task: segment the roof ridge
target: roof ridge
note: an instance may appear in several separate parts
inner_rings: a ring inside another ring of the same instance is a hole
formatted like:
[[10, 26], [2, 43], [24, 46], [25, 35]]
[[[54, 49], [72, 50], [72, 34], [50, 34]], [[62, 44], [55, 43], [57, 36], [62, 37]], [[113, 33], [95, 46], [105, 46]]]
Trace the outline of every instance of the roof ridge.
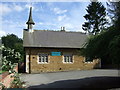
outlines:
[[[34, 31], [38, 31], [51, 32], [64, 32], [60, 30], [38, 30], [34, 29]], [[86, 33], [78, 31], [64, 31], [66, 33], [77, 33], [86, 34]]]

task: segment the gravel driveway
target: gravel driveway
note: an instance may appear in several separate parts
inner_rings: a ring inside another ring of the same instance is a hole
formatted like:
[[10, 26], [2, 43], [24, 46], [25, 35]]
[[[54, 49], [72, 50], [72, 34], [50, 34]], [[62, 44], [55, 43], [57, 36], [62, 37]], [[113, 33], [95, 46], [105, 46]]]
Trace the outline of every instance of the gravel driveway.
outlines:
[[91, 70], [75, 71], [60, 72], [48, 73], [32, 74], [23, 74], [20, 76], [21, 80], [26, 82], [27, 87], [41, 85], [45, 85], [56, 82], [57, 81], [72, 80], [77, 80], [94, 77], [119, 77], [118, 72], [118, 70], [100, 69], [93, 69], [95, 70]]

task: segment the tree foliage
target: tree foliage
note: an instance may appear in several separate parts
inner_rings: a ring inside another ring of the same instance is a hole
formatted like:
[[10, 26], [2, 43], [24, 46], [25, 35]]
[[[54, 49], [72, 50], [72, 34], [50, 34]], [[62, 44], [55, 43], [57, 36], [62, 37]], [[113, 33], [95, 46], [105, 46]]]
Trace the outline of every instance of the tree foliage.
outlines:
[[114, 30], [111, 28], [107, 28], [110, 29], [106, 31], [101, 33], [101, 34], [95, 36], [91, 36], [88, 40], [88, 43], [87, 41], [84, 47], [85, 47], [85, 48], [82, 53], [84, 56], [94, 58], [102, 58], [100, 59], [105, 60], [106, 63], [120, 63], [120, 54], [119, 56], [120, 52], [120, 30]]
[[[7, 56], [4, 56], [1, 58], [2, 62], [2, 66], [0, 68], [1, 69], [5, 71], [9, 71], [9, 73], [12, 73], [11, 78], [14, 78], [12, 82], [11, 83], [10, 89], [11, 88], [25, 88], [25, 82], [22, 82], [20, 79], [18, 71], [17, 73], [15, 69], [14, 71], [14, 68], [16, 65], [15, 61], [16, 62], [17, 62], [21, 60], [21, 56], [19, 52], [15, 52], [15, 50], [10, 48], [6, 48], [4, 45], [0, 45], [0, 50], [4, 51], [2, 52], [7, 52], [6, 55]], [[7, 90], [4, 88], [6, 88], [1, 82], [2, 90], [4, 89]]]
[[109, 14], [109, 15], [111, 18], [113, 22], [113, 24], [115, 27], [115, 28], [120, 30], [120, 1], [118, 2], [113, 2], [107, 3]]
[[19, 52], [15, 52], [15, 50], [13, 49], [7, 48], [3, 45], [1, 45], [0, 48], [1, 52], [2, 50], [4, 55], [5, 53], [4, 57], [3, 55], [1, 59], [2, 61], [2, 65], [1, 69], [7, 71], [13, 68], [14, 64], [15, 63], [19, 62], [21, 59], [21, 54]]
[[83, 30], [91, 34], [97, 34], [98, 33], [105, 28], [105, 23], [106, 25], [107, 21], [105, 17], [106, 17], [106, 10], [105, 12], [106, 9], [102, 4], [101, 2], [91, 2], [88, 6], [86, 10], [87, 12], [87, 14], [83, 17], [88, 21], [86, 22], [82, 25]]
[[[23, 61], [23, 58], [24, 58], [23, 41], [21, 38], [18, 38], [16, 35], [13, 34], [9, 34], [0, 38], [2, 39], [2, 43], [5, 47], [9, 49], [14, 50], [14, 52], [19, 52], [21, 54], [21, 61]], [[7, 51], [6, 52], [4, 51], [2, 52], [3, 53], [3, 56], [6, 56], [9, 53]], [[9, 59], [6, 60], [8, 60], [11, 61], [12, 60], [12, 62], [15, 62], [16, 63], [16, 61], [14, 59], [13, 60], [9, 57]], [[10, 59], [11, 59], [11, 60]]]
[[[112, 59], [112, 62], [114, 62], [114, 63], [119, 63], [120, 64], [120, 55], [119, 55], [120, 54], [120, 32], [119, 32], [119, 35], [116, 36], [110, 41], [108, 48], [109, 48], [109, 53]], [[120, 31], [120, 30], [119, 30]]]
[[108, 64], [120, 64], [120, 1], [118, 2], [113, 2], [109, 3], [108, 8], [109, 6], [109, 10], [108, 14], [112, 16], [111, 18], [113, 22], [113, 25], [106, 28], [106, 30], [105, 30], [99, 34], [90, 36], [90, 37], [86, 43], [85, 42], [84, 48], [86, 48], [82, 50], [82, 54], [87, 57], [94, 58], [100, 58], [105, 65], [105, 63]]
[[9, 34], [7, 35], [2, 37], [2, 42], [6, 48], [16, 49], [15, 48], [17, 43], [18, 44], [22, 44], [23, 40], [17, 37], [17, 36], [13, 34]]

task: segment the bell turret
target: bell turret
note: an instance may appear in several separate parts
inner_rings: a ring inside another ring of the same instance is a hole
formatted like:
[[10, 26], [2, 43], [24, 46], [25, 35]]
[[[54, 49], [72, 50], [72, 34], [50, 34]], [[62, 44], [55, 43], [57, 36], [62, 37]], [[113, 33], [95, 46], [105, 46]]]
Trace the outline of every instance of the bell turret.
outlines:
[[34, 29], [33, 28], [33, 24], [34, 26], [35, 24], [32, 18], [32, 7], [30, 7], [29, 19], [28, 20], [26, 23], [28, 25], [27, 29], [30, 30]]

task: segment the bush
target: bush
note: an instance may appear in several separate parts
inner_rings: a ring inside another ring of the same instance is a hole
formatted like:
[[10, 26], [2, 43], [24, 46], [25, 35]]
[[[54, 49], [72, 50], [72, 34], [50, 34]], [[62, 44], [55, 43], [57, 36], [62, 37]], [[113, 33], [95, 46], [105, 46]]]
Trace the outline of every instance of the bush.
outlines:
[[101, 58], [102, 62], [104, 62], [104, 64], [120, 64], [120, 54], [119, 56], [120, 50], [120, 30], [115, 30], [115, 27], [114, 29], [110, 28], [110, 29], [106, 31], [99, 34], [100, 35], [91, 36], [85, 44], [83, 51], [82, 49], [82, 54], [87, 57], [93, 58], [93, 59], [97, 58]]
[[19, 52], [15, 52], [14, 49], [12, 49], [4, 47], [4, 45], [1, 45], [0, 48], [1, 51], [3, 52], [4, 56], [2, 56], [1, 61], [2, 61], [2, 65], [1, 69], [7, 71], [13, 69], [15, 61], [16, 63], [19, 62], [21, 60], [20, 57], [21, 56]]

